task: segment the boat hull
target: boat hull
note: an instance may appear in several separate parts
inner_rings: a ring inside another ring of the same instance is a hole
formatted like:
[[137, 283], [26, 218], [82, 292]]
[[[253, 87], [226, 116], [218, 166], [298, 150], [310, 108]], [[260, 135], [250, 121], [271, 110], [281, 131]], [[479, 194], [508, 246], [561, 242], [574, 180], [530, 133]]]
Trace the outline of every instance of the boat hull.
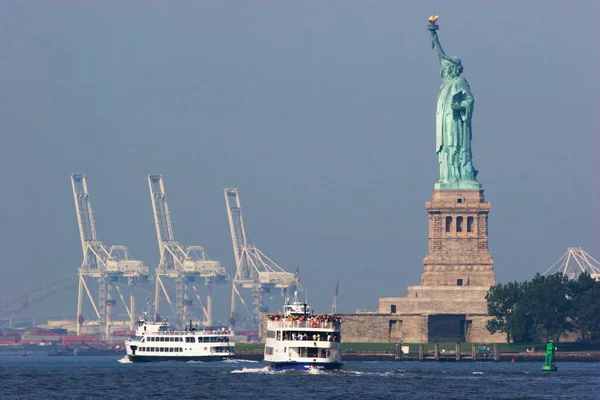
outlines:
[[317, 362], [313, 363], [301, 362], [269, 362], [268, 365], [270, 370], [296, 370], [300, 371], [321, 370], [339, 370], [343, 364], [341, 363], [322, 362], [322, 363]]
[[130, 361], [135, 362], [154, 362], [175, 361], [190, 362], [190, 361], [213, 362], [223, 361], [227, 359], [233, 358], [235, 356], [154, 356], [130, 355], [126, 355]]

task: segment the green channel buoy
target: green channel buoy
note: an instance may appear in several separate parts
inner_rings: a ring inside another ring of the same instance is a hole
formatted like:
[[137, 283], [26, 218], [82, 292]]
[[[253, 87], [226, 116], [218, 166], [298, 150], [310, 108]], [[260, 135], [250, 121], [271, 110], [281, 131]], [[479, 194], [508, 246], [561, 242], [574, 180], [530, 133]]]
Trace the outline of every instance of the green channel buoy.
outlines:
[[558, 348], [553, 344], [555, 343], [547, 343], [546, 348], [546, 352], [544, 365], [542, 367], [542, 371], [555, 371], [558, 369], [555, 365], [555, 352]]

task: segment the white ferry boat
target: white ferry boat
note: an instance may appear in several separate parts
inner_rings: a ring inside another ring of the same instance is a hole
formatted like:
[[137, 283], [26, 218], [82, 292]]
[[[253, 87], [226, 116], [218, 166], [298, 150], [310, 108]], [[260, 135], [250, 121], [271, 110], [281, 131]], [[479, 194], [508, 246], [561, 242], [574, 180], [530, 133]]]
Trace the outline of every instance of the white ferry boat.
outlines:
[[175, 330], [166, 321], [160, 322], [155, 322], [147, 318], [147, 312], [137, 321], [136, 336], [127, 339], [125, 344], [128, 360], [136, 362], [167, 361], [171, 360], [182, 361], [220, 361], [235, 356], [235, 344], [232, 340], [233, 332], [225, 328], [218, 330], [206, 330], [202, 328], [193, 328], [190, 321], [190, 326], [183, 330]]
[[268, 363], [270, 369], [317, 370], [324, 370], [339, 369], [342, 365], [340, 347], [341, 335], [340, 337], [341, 318], [331, 315], [313, 315], [311, 308], [305, 303], [298, 300], [296, 292], [294, 302], [287, 301], [283, 308], [283, 314], [267, 315], [267, 337], [265, 345], [264, 361]]

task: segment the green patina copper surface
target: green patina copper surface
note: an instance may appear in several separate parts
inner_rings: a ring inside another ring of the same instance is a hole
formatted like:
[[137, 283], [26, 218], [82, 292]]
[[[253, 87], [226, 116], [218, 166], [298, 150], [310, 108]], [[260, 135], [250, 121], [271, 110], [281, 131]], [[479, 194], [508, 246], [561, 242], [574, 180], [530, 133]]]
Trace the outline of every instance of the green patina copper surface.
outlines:
[[441, 68], [442, 85], [438, 94], [436, 116], [436, 151], [438, 158], [440, 173], [439, 181], [435, 185], [435, 189], [468, 189], [479, 190], [483, 188], [476, 178], [478, 172], [473, 165], [471, 145], [472, 133], [471, 123], [474, 105], [474, 99], [469, 85], [465, 78], [461, 76], [463, 69], [461, 61], [458, 57], [451, 57], [446, 55], [441, 45], [436, 31], [440, 28], [433, 20], [426, 28], [430, 31], [432, 47], [436, 49]]

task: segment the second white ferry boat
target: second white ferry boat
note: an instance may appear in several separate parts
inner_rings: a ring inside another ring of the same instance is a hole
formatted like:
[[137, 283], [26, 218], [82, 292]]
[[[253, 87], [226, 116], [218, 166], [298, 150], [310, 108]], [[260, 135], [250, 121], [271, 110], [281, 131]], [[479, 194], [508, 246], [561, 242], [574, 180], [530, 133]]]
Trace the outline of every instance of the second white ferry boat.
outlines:
[[338, 369], [342, 366], [340, 346], [341, 340], [341, 319], [333, 315], [313, 315], [311, 308], [305, 303], [298, 300], [296, 291], [293, 302], [288, 300], [283, 308], [283, 314], [267, 315], [267, 337], [265, 345], [264, 359], [268, 364], [270, 369], [317, 370], [327, 370]]
[[228, 329], [208, 330], [201, 328], [194, 328], [190, 326], [183, 330], [173, 329], [166, 321], [158, 322], [147, 319], [147, 312], [137, 321], [136, 336], [127, 339], [125, 344], [128, 360], [135, 362], [168, 361], [172, 360], [181, 361], [221, 361], [235, 356], [235, 344], [233, 340], [233, 332]]

